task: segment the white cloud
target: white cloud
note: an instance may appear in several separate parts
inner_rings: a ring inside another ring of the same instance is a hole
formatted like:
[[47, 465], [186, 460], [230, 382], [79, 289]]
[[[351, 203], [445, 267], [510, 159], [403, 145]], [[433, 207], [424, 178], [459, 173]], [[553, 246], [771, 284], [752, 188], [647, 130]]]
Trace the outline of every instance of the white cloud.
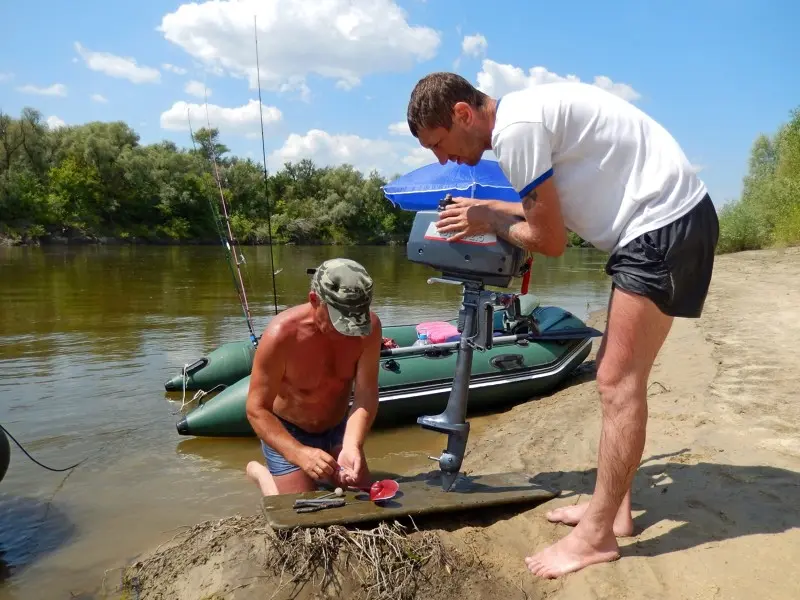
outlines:
[[2, 83], [7, 82], [12, 80], [14, 76], [14, 74], [9, 72], [0, 72], [0, 83]]
[[[182, 131], [188, 131], [187, 109], [191, 118], [193, 130], [208, 126], [209, 120], [212, 127], [217, 128], [223, 133], [245, 133], [252, 137], [260, 137], [260, 129], [259, 102], [251, 99], [247, 104], [239, 107], [231, 108], [222, 107], [208, 103], [208, 121], [206, 116], [206, 104], [195, 104], [182, 101], [175, 102], [170, 109], [160, 115], [160, 124], [163, 129]], [[275, 107], [262, 105], [265, 131], [269, 126], [282, 121], [282, 112]]]
[[408, 154], [401, 159], [402, 163], [413, 169], [435, 162], [437, 160], [434, 154], [429, 149], [418, 146], [409, 151]]
[[[421, 146], [417, 145], [408, 151], [407, 155], [400, 159], [402, 163], [413, 169], [429, 164], [437, 162], [436, 158], [432, 151]], [[496, 161], [497, 157], [492, 150], [486, 150], [482, 155], [482, 159]]]
[[121, 57], [105, 52], [99, 52], [91, 51], [83, 47], [79, 42], [75, 42], [74, 47], [89, 69], [100, 72], [112, 77], [127, 79], [135, 84], [146, 83], [156, 83], [160, 81], [161, 73], [156, 68], [138, 65], [135, 59], [128, 57]]
[[203, 83], [195, 80], [191, 80], [185, 85], [184, 91], [189, 94], [201, 98], [206, 98], [206, 91], [209, 98], [212, 94], [212, 90], [209, 88], [207, 89]]
[[486, 39], [483, 35], [478, 33], [479, 34], [465, 36], [462, 42], [462, 52], [466, 55], [476, 57], [478, 57], [485, 54], [488, 47], [488, 43]]
[[[364, 138], [354, 134], [332, 133], [318, 129], [312, 129], [303, 134], [294, 133], [289, 136], [281, 147], [268, 155], [268, 168], [274, 171], [281, 169], [286, 162], [296, 163], [303, 159], [312, 159], [317, 166], [336, 166], [348, 163], [365, 174], [375, 169], [384, 176], [389, 177], [408, 172], [425, 165], [437, 162], [435, 155], [428, 149], [424, 148], [415, 140], [411, 142], [404, 140], [387, 140], [376, 138]], [[482, 159], [497, 160], [492, 150], [483, 153]]]
[[338, 87], [348, 89], [358, 85], [363, 77], [371, 73], [408, 70], [416, 63], [433, 58], [440, 44], [440, 34], [429, 27], [410, 25], [406, 13], [392, 0], [274, 0], [268, 3], [261, 0], [218, 0], [198, 3], [186, 3], [164, 16], [158, 29], [170, 41], [183, 49], [212, 72], [247, 78], [252, 89], [257, 85], [253, 14], [258, 18], [258, 44], [262, 85], [273, 91], [298, 91], [302, 97], [308, 98], [307, 76], [316, 75], [335, 80]]
[[[416, 150], [407, 144], [378, 139], [364, 138], [351, 134], [333, 134], [317, 129], [313, 129], [304, 134], [293, 133], [285, 141], [282, 147], [268, 155], [268, 167], [272, 170], [280, 170], [286, 162], [297, 162], [305, 158], [311, 159], [319, 166], [334, 166], [348, 164], [365, 173], [376, 170], [385, 175], [390, 176], [403, 171], [402, 164], [408, 165], [407, 157]], [[427, 149], [428, 155], [433, 156]]]
[[[482, 69], [477, 76], [477, 87], [482, 91], [494, 97], [498, 97], [513, 91], [542, 84], [561, 81], [581, 81], [576, 75], [562, 76], [552, 72], [541, 66], [530, 68], [527, 73], [521, 68], [508, 64], [502, 64], [485, 58], [482, 64]], [[612, 82], [607, 76], [595, 76], [593, 84], [607, 90], [628, 101], [634, 101], [640, 98], [640, 94], [628, 84]]]
[[43, 87], [39, 87], [29, 84], [17, 88], [18, 91], [31, 94], [55, 96], [67, 96], [67, 89], [65, 85], [60, 83], [57, 83], [45, 88]]
[[103, 95], [99, 94], [93, 94], [92, 93], [91, 98], [94, 102], [103, 103], [107, 103], [108, 101]]
[[184, 75], [188, 72], [185, 68], [180, 67], [167, 63], [161, 65], [165, 71], [169, 71], [179, 75]]
[[616, 83], [606, 76], [595, 76], [594, 81], [594, 85], [611, 92], [620, 97], [631, 102], [638, 100], [642, 95], [631, 86], [623, 83]]
[[407, 120], [403, 120], [389, 125], [388, 128], [390, 134], [400, 136], [411, 136], [411, 133], [408, 124]]
[[57, 116], [53, 115], [47, 118], [46, 121], [47, 124], [50, 129], [57, 129], [66, 126], [66, 122]]

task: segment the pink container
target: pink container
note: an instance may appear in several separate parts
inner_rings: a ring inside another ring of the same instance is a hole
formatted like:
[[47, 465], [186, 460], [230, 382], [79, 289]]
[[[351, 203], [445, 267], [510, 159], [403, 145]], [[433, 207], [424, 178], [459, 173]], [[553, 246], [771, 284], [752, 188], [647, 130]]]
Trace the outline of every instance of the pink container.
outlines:
[[424, 322], [417, 325], [416, 328], [417, 333], [426, 332], [429, 343], [441, 343], [459, 340], [460, 334], [456, 326], [451, 323], [440, 321], [434, 322]]

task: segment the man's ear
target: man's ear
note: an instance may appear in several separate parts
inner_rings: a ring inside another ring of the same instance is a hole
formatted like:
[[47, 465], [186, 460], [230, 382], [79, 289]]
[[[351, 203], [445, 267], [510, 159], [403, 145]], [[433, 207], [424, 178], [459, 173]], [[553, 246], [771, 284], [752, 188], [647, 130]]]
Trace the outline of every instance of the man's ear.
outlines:
[[319, 299], [316, 293], [312, 289], [308, 294], [308, 299], [314, 308], [317, 308], [319, 305]]
[[460, 101], [455, 104], [453, 108], [453, 118], [456, 123], [462, 126], [467, 126], [471, 124], [474, 119], [473, 109], [467, 102]]

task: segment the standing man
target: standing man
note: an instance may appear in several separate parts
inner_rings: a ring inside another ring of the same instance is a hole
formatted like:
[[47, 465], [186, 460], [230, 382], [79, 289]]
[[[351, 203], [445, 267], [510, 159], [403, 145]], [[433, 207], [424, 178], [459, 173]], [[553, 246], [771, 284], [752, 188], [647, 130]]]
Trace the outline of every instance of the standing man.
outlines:
[[382, 336], [381, 321], [370, 309], [374, 283], [363, 266], [349, 259], [333, 259], [324, 262], [315, 271], [306, 303], [288, 309], [271, 320], [262, 336], [254, 359], [246, 408], [247, 417], [260, 441], [267, 466], [252, 460], [247, 466], [246, 473], [259, 487], [263, 495], [285, 494], [312, 491], [323, 481], [336, 486], [370, 487], [370, 475], [363, 447], [378, 410], [378, 374]]
[[577, 526], [560, 541], [525, 559], [531, 573], [551, 578], [620, 557], [616, 536], [632, 535], [631, 483], [644, 449], [647, 417], [647, 384], [652, 365], [676, 317], [699, 318], [711, 279], [718, 234], [717, 214], [708, 193], [676, 141], [662, 126], [631, 104], [595, 86], [582, 83], [555, 83], [533, 87], [495, 99], [483, 94], [462, 77], [451, 73], [432, 73], [419, 81], [410, 96], [407, 118], [411, 133], [444, 164], [449, 160], [475, 166], [485, 150], [493, 150], [504, 173], [520, 195], [521, 203], [458, 199], [441, 214], [437, 229], [453, 234], [452, 240], [478, 233], [493, 232], [523, 248], [549, 256], [562, 255], [567, 243], [567, 228], [610, 255], [605, 269], [613, 281], [606, 330], [598, 354], [597, 383], [603, 409], [596, 487], [590, 502], [549, 512], [549, 520]]

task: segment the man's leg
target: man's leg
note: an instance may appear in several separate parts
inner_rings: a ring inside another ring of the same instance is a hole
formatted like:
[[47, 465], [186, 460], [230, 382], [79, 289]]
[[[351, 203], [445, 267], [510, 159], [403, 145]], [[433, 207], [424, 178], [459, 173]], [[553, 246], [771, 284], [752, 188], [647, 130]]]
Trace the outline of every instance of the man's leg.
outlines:
[[642, 456], [645, 440], [647, 413], [646, 391], [649, 374], [655, 359], [671, 327], [673, 319], [665, 314], [648, 298], [615, 287], [610, 305], [602, 358], [598, 368], [597, 381], [602, 403], [602, 429], [599, 447], [597, 481], [594, 494], [577, 526], [561, 541], [525, 559], [531, 573], [545, 577], [556, 577], [596, 563], [614, 560], [620, 555], [613, 529], [615, 518], [626, 496], [628, 505], [632, 480]]
[[[719, 235], [719, 225], [716, 211], [710, 197], [706, 195], [689, 213], [660, 229], [641, 236], [612, 255], [605, 270], [617, 284], [655, 299], [674, 316], [686, 318], [697, 318], [701, 316], [712, 275], [716, 247]], [[619, 507], [613, 529], [617, 537], [633, 534], [633, 522], [631, 512], [631, 491], [628, 489]], [[550, 521], [574, 525], [581, 521], [590, 503], [583, 504], [561, 508], [548, 512], [547, 517]], [[615, 371], [613, 365], [604, 365], [608, 334], [603, 339], [597, 357], [599, 383], [603, 374]], [[611, 319], [611, 302], [609, 302], [609, 322]]]
[[275, 476], [263, 465], [255, 461], [250, 461], [247, 466], [246, 470], [247, 476], [258, 485], [262, 495], [294, 494], [309, 491], [313, 491], [317, 489], [316, 483], [314, 482], [299, 468], [283, 475]]
[[250, 461], [246, 467], [246, 473], [249, 478], [258, 485], [263, 496], [277, 495], [279, 493], [273, 477], [265, 466], [255, 461]]
[[[621, 503], [614, 521], [613, 528], [614, 534], [618, 537], [632, 536], [634, 528], [631, 505], [631, 489], [629, 488]], [[546, 513], [546, 518], [551, 522], [558, 522], [568, 525], [577, 525], [584, 514], [589, 504], [589, 501], [578, 504], [566, 506], [551, 510]], [[596, 357], [596, 370], [599, 371], [602, 364], [608, 337], [603, 335]], [[609, 298], [606, 323], [609, 321], [614, 290], [613, 288]]]
[[266, 467], [255, 461], [249, 461], [246, 470], [247, 476], [257, 484], [263, 495], [291, 494], [309, 491], [314, 491], [317, 487], [316, 483], [297, 466], [289, 462], [280, 454], [262, 441], [261, 446], [267, 465]]

